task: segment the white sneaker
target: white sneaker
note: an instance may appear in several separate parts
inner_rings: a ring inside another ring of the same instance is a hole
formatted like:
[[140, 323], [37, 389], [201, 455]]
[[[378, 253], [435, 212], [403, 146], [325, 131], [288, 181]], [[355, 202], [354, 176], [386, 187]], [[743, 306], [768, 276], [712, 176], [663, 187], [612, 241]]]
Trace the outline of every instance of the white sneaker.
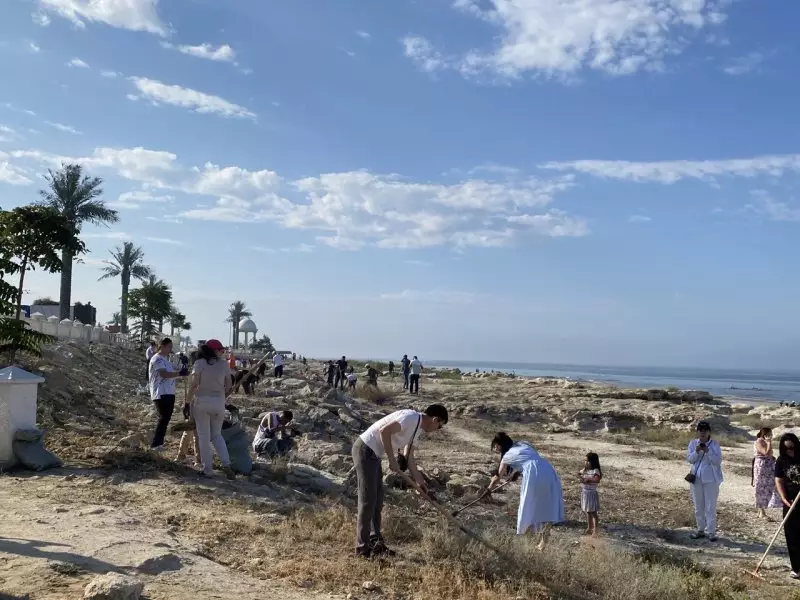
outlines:
[[798, 575], [795, 571], [791, 571], [789, 577], [792, 579], [796, 579], [794, 580], [800, 579], [800, 575]]
[[159, 453], [163, 452], [165, 450], [165, 446], [163, 445], [162, 445], [155, 447], [151, 447], [151, 449], [150, 450], [154, 452]]

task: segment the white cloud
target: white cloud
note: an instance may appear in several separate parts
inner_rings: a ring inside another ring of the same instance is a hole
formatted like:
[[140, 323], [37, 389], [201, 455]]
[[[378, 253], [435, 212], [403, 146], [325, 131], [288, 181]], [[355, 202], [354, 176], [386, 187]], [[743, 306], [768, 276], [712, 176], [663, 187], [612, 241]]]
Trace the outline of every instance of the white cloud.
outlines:
[[77, 68], [81, 68], [88, 69], [90, 65], [78, 58], [74, 58], [66, 64], [68, 67]]
[[368, 40], [372, 38], [371, 34], [363, 30], [358, 30], [357, 29], [356, 34], [363, 39]]
[[728, 66], [723, 69], [724, 72], [730, 75], [737, 76], [746, 74], [757, 71], [766, 58], [764, 54], [757, 52], [752, 52], [744, 56], [735, 58], [734, 58]]
[[95, 232], [81, 233], [81, 238], [94, 239], [102, 239], [117, 240], [122, 241], [131, 239], [131, 236], [125, 232], [120, 232], [111, 231], [107, 232]]
[[168, 203], [174, 201], [174, 196], [159, 194], [155, 194], [146, 190], [139, 190], [135, 191], [122, 193], [116, 201], [107, 202], [107, 205], [115, 209], [129, 209], [134, 210], [142, 208], [145, 204], [160, 203]]
[[41, 51], [41, 47], [33, 41], [29, 41], [28, 44], [29, 49], [34, 53], [38, 53]]
[[[373, 174], [365, 171], [330, 173], [287, 182], [276, 172], [264, 169], [252, 171], [238, 166], [224, 166], [208, 163], [200, 167], [180, 166], [174, 154], [138, 148], [97, 148], [89, 157], [66, 157], [33, 150], [11, 152], [8, 157], [56, 166], [62, 162], [78, 162], [90, 169], [111, 169], [121, 176], [145, 184], [141, 191], [124, 193], [117, 201], [117, 207], [134, 209], [146, 202], [168, 202], [173, 198], [164, 195], [168, 189], [210, 198], [189, 209], [164, 218], [239, 223], [272, 223], [284, 228], [309, 231], [320, 244], [339, 249], [356, 249], [368, 246], [382, 248], [465, 247], [495, 247], [513, 244], [532, 236], [565, 237], [587, 235], [586, 221], [549, 207], [556, 196], [574, 186], [572, 175], [563, 175], [547, 180], [528, 177], [516, 177], [503, 180], [469, 179], [449, 184], [413, 181], [396, 175]], [[291, 251], [309, 251], [308, 247], [296, 247]]]
[[456, 290], [434, 289], [436, 290], [413, 290], [407, 289], [400, 292], [386, 293], [380, 294], [380, 299], [384, 300], [393, 301], [424, 302], [440, 304], [473, 304], [485, 295], [472, 292]]
[[27, 175], [26, 171], [12, 164], [4, 158], [6, 154], [0, 151], [0, 183], [6, 183], [12, 185], [28, 185], [34, 183]]
[[751, 177], [762, 175], [779, 176], [787, 172], [800, 171], [800, 153], [786, 155], [767, 155], [742, 159], [702, 160], [698, 161], [686, 160], [643, 162], [592, 160], [582, 160], [566, 162], [550, 162], [540, 166], [545, 169], [577, 172], [605, 178], [644, 182], [652, 182], [670, 184], [686, 179], [696, 179], [713, 183], [716, 177], [728, 176]]
[[51, 19], [46, 13], [37, 11], [32, 14], [31, 16], [34, 23], [42, 27], [47, 27], [51, 23]]
[[278, 248], [273, 248], [258, 246], [249, 247], [254, 251], [272, 254], [279, 253], [293, 253], [297, 252], [302, 253], [310, 253], [314, 251], [314, 246], [302, 243], [297, 245], [288, 247]]
[[754, 200], [755, 204], [750, 204], [745, 207], [765, 216], [771, 220], [776, 221], [788, 221], [795, 222], [800, 221], [800, 207], [793, 207], [786, 203], [774, 199], [771, 194], [764, 190], [756, 190], [750, 193]]
[[631, 215], [628, 220], [629, 222], [634, 223], [640, 223], [651, 222], [652, 218], [647, 216], [639, 215]]
[[150, 242], [169, 245], [178, 246], [183, 246], [186, 244], [182, 241], [176, 240], [168, 238], [152, 237], [146, 237], [145, 239]]
[[75, 135], [84, 135], [80, 131], [70, 126], [55, 122], [45, 121], [45, 124], [58, 130], [63, 132], [68, 133]]
[[21, 137], [13, 128], [0, 124], [0, 142], [4, 143], [13, 141], [20, 137]]
[[587, 68], [615, 75], [627, 75], [643, 69], [660, 69], [664, 56], [680, 52], [693, 36], [704, 29], [716, 26], [725, 21], [723, 10], [728, 0], [457, 0], [453, 6], [462, 13], [480, 20], [498, 33], [499, 43], [493, 49], [473, 49], [462, 55], [445, 57], [423, 38], [411, 36], [404, 40], [406, 54], [425, 70], [453, 67], [468, 76], [488, 72], [508, 78], [516, 78], [528, 72], [554, 76], [569, 75]]
[[101, 72], [101, 76], [105, 78], [118, 78], [121, 74], [115, 71], [111, 70], [106, 70]]
[[215, 114], [228, 118], [246, 118], [255, 119], [256, 115], [247, 109], [222, 98], [180, 86], [166, 84], [158, 81], [140, 77], [130, 77], [129, 80], [134, 84], [141, 96], [156, 104], [163, 103], [186, 108], [202, 114]]
[[86, 21], [104, 23], [110, 26], [135, 31], [143, 31], [160, 35], [166, 35], [167, 29], [159, 18], [156, 8], [159, 0], [38, 0], [41, 10], [51, 12], [70, 20], [78, 27], [84, 28]]
[[194, 46], [188, 45], [174, 45], [165, 41], [162, 46], [169, 49], [174, 49], [182, 53], [202, 59], [220, 62], [227, 62], [236, 64], [236, 53], [230, 45], [224, 44], [217, 47], [206, 43]]
[[417, 36], [408, 36], [402, 39], [405, 56], [409, 58], [417, 67], [426, 72], [432, 72], [447, 67], [449, 62], [443, 56], [443, 55], [435, 50], [432, 45], [427, 39]]

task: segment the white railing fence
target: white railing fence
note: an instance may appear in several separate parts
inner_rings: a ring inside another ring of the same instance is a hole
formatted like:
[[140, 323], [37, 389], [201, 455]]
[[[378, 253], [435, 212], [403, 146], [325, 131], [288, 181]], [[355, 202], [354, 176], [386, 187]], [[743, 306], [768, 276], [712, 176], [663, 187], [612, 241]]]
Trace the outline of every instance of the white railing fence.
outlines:
[[57, 316], [46, 317], [40, 313], [34, 313], [29, 317], [21, 316], [29, 325], [32, 330], [56, 337], [60, 339], [66, 339], [89, 342], [93, 342], [128, 346], [132, 346], [136, 344], [127, 334], [113, 333], [98, 325], [84, 324], [77, 320], [72, 321], [68, 319], [59, 320]]

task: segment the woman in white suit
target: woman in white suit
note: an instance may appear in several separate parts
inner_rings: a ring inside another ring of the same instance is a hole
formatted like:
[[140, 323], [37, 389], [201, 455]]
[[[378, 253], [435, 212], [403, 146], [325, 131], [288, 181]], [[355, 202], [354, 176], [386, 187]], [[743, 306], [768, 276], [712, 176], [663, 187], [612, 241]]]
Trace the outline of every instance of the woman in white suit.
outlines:
[[697, 438], [689, 443], [687, 451], [687, 461], [692, 465], [691, 472], [694, 476], [694, 480], [690, 485], [696, 520], [697, 531], [691, 535], [691, 539], [699, 539], [707, 536], [710, 541], [716, 541], [716, 511], [720, 485], [724, 481], [721, 467], [722, 457], [720, 444], [711, 438], [711, 427], [707, 421], [700, 421], [696, 426]]

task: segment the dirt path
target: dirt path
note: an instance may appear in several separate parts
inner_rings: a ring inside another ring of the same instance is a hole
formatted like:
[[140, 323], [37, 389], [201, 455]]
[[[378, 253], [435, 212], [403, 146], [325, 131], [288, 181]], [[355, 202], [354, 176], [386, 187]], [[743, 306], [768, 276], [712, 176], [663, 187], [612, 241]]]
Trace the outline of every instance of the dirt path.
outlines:
[[[103, 485], [83, 477], [65, 476], [61, 473], [37, 477], [0, 477], [0, 513], [3, 517], [0, 527], [0, 591], [15, 597], [37, 600], [59, 600], [82, 597], [83, 589], [95, 575], [111, 572], [130, 574], [144, 581], [147, 600], [184, 600], [240, 598], [244, 600], [264, 600], [266, 587], [271, 595], [289, 600], [304, 600], [308, 598], [339, 598], [339, 596], [314, 594], [284, 587], [274, 581], [262, 581], [220, 565], [198, 555], [190, 542], [167, 531], [145, 524], [149, 507], [142, 506], [130, 511], [99, 504], [55, 504], [49, 495], [73, 486]], [[161, 491], [169, 495], [169, 485], [161, 485]], [[133, 483], [121, 487], [142, 485]]]

